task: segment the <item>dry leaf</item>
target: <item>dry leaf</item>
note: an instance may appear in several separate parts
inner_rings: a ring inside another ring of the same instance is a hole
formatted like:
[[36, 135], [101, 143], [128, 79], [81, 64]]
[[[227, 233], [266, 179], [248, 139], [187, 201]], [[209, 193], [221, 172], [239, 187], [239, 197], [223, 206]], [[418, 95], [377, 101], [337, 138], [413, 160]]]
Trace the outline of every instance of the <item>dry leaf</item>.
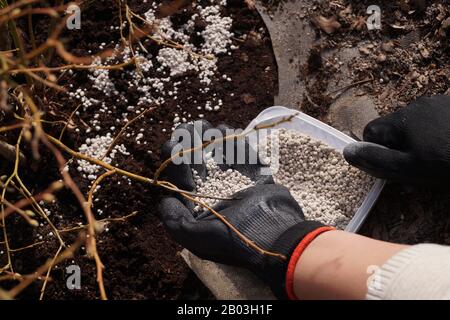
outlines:
[[450, 30], [450, 17], [443, 21], [441, 27], [438, 32], [441, 37], [445, 38], [449, 32]]
[[387, 56], [385, 54], [381, 53], [377, 56], [376, 60], [377, 62], [378, 63], [382, 63], [386, 61], [387, 60]]
[[421, 55], [424, 59], [428, 59], [430, 57], [430, 53], [428, 49], [424, 47], [420, 49], [420, 53]]
[[252, 10], [256, 9], [255, 8], [255, 1], [253, 0], [244, 0], [244, 1], [249, 9]]
[[354, 21], [351, 26], [351, 29], [354, 30], [360, 31], [364, 29], [366, 25], [366, 21], [365, 17], [361, 16], [358, 16]]
[[249, 61], [249, 59], [248, 55], [244, 52], [242, 54], [241, 52], [240, 58], [242, 61], [247, 62]]
[[318, 27], [328, 34], [330, 34], [341, 28], [341, 24], [337, 21], [335, 17], [327, 18], [326, 18], [322, 16], [317, 16], [314, 20]]
[[370, 50], [366, 47], [360, 47], [358, 48], [360, 52], [366, 55], [369, 55], [370, 54]]
[[251, 95], [247, 93], [243, 94], [241, 96], [242, 101], [246, 104], [249, 104], [255, 102], [255, 98]]
[[394, 45], [393, 41], [387, 41], [389, 42], [385, 42], [381, 44], [381, 49], [385, 52], [393, 52], [394, 50], [395, 45]]

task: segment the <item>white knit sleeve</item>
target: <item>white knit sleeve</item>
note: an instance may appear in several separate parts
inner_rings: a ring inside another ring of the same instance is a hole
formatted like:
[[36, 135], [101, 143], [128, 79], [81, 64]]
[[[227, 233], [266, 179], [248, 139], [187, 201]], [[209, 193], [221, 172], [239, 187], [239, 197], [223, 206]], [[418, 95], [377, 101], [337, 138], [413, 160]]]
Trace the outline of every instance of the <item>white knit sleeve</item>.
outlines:
[[401, 251], [392, 257], [380, 268], [375, 271], [368, 282], [368, 290], [366, 298], [370, 300], [421, 299], [450, 299], [450, 247], [432, 244], [418, 244], [410, 247]]

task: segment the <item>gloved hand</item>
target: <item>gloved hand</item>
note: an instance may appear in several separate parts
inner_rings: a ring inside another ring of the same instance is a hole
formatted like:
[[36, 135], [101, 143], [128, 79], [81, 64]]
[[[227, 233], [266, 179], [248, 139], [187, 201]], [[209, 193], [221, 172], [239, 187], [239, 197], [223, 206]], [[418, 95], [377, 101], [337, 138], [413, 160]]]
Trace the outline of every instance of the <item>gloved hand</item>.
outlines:
[[[163, 199], [160, 205], [160, 210], [163, 223], [177, 242], [201, 258], [247, 268], [254, 272], [271, 287], [273, 291], [279, 298], [287, 297], [286, 288], [291, 298], [293, 294], [292, 283], [295, 264], [301, 252], [312, 239], [319, 234], [330, 229], [317, 222], [305, 220], [302, 210], [290, 193], [287, 188], [273, 183], [273, 179], [263, 178], [257, 174], [261, 165], [234, 165], [228, 162], [226, 165], [230, 166], [249, 176], [253, 179], [260, 179], [257, 185], [237, 193], [233, 196], [234, 200], [224, 200], [213, 208], [246, 237], [265, 250], [283, 255], [288, 259], [283, 260], [279, 258], [261, 254], [247, 244], [234, 232], [209, 211], [204, 212], [197, 216], [192, 210], [193, 206], [190, 202], [177, 196]], [[175, 185], [195, 192], [195, 185], [192, 179], [191, 166], [186, 164], [172, 165], [167, 168], [167, 175]], [[162, 156], [164, 160], [170, 156], [170, 149], [176, 146], [175, 142], [167, 142], [163, 148]], [[192, 125], [183, 125], [182, 128], [188, 130], [194, 134], [198, 134]], [[196, 170], [206, 175], [206, 169], [199, 165], [195, 165]], [[289, 274], [287, 270], [289, 265], [293, 265]], [[294, 255], [294, 262], [289, 258]]]
[[448, 182], [450, 177], [450, 96], [423, 97], [413, 102], [406, 107], [386, 116], [374, 120], [367, 125], [363, 134], [363, 142], [352, 143], [344, 149], [344, 157], [351, 164], [363, 170], [376, 177], [407, 182]]

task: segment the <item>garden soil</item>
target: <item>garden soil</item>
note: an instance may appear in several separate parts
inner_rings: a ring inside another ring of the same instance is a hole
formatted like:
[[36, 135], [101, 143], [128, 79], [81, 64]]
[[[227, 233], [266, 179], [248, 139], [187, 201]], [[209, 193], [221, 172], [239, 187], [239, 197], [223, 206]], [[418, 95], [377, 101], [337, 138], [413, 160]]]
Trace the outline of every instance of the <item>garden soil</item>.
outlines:
[[[108, 223], [107, 230], [98, 236], [98, 249], [105, 268], [104, 281], [107, 294], [110, 299], [187, 299], [212, 298], [211, 294], [190, 270], [179, 254], [182, 248], [171, 239], [159, 219], [157, 207], [161, 194], [160, 190], [149, 185], [134, 183], [128, 186], [121, 177], [109, 177], [102, 185], [101, 191], [97, 192], [95, 205], [101, 207], [113, 218], [119, 218], [135, 213], [133, 217]], [[220, 111], [207, 113], [207, 119], [214, 125], [226, 123], [237, 128], [243, 128], [262, 110], [273, 105], [273, 97], [277, 89], [277, 69], [269, 36], [261, 19], [256, 10], [250, 10], [243, 1], [229, 0], [225, 13], [233, 18], [234, 44], [239, 47], [230, 54], [219, 58], [218, 73], [230, 76], [232, 81], [215, 81], [210, 87], [224, 102]], [[118, 167], [143, 175], [151, 177], [160, 163], [159, 150], [162, 144], [169, 139], [173, 120], [169, 115], [177, 112], [176, 104], [183, 104], [183, 108], [197, 118], [199, 111], [186, 99], [197, 91], [200, 85], [197, 75], [193, 74], [179, 86], [178, 101], [168, 101], [132, 125], [131, 129], [143, 129], [144, 138], [148, 145], [138, 144], [131, 138], [122, 137], [117, 143], [125, 145], [132, 156], [117, 155], [116, 160]], [[92, 2], [87, 9], [83, 10], [81, 30], [65, 31], [62, 39], [71, 53], [81, 56], [97, 52], [101, 43], [118, 42], [120, 36], [118, 31], [110, 31], [111, 21], [118, 22], [118, 11], [113, 0]], [[72, 258], [57, 265], [51, 273], [51, 279], [46, 289], [44, 299], [94, 299], [99, 297], [94, 261], [86, 256], [85, 247]], [[55, 160], [50, 153], [41, 148], [41, 160], [28, 162], [21, 175], [33, 194], [59, 178]], [[52, 121], [66, 120], [77, 106], [74, 101], [47, 88], [36, 88], [34, 97], [45, 113], [45, 120]], [[55, 255], [59, 245], [56, 239], [39, 246], [13, 253], [13, 269], [23, 274], [30, 273]], [[50, 217], [58, 229], [76, 226], [80, 222], [85, 223], [82, 211], [71, 193], [63, 190], [57, 194], [57, 202], [48, 206], [55, 215]], [[19, 218], [11, 217], [8, 223], [8, 233], [12, 248], [19, 248], [37, 241], [39, 236], [34, 229], [24, 224]], [[86, 72], [77, 72], [72, 75], [65, 73], [58, 82], [68, 88], [90, 88]], [[65, 267], [72, 264], [80, 265], [81, 275], [81, 290], [67, 290]], [[75, 151], [87, 139], [82, 130], [78, 133], [69, 127], [61, 140]], [[42, 284], [42, 279], [31, 285], [18, 297], [24, 299], [35, 299], [39, 297]], [[85, 195], [89, 189], [88, 181], [82, 178], [76, 170], [71, 168], [70, 173]], [[114, 120], [122, 116], [118, 114], [102, 114], [100, 120], [103, 128], [117, 125]], [[39, 41], [45, 40], [48, 20], [36, 20], [35, 24]], [[130, 5], [135, 12], [142, 13], [149, 9], [152, 2], [131, 1]], [[121, 78], [121, 71], [111, 71], [110, 75], [119, 89], [127, 88], [127, 82]], [[88, 112], [80, 112], [80, 116], [73, 119], [73, 127], [85, 125], [92, 115]], [[43, 124], [48, 133], [58, 136], [62, 129], [61, 122]], [[77, 232], [63, 232], [63, 237], [69, 243], [75, 240]], [[128, 90], [128, 101], [138, 100], [138, 91]], [[185, 21], [190, 12], [174, 15], [173, 20]], [[13, 134], [4, 135], [10, 143], [15, 143], [17, 136]], [[111, 105], [118, 102], [103, 96], [98, 98]], [[24, 144], [23, 152], [28, 159], [32, 159], [31, 152]], [[52, 66], [62, 62], [54, 55], [49, 62]], [[11, 168], [3, 162], [0, 168], [2, 172], [10, 172]], [[4, 255], [0, 257], [2, 265], [6, 262]], [[52, 231], [44, 226], [44, 230]]]

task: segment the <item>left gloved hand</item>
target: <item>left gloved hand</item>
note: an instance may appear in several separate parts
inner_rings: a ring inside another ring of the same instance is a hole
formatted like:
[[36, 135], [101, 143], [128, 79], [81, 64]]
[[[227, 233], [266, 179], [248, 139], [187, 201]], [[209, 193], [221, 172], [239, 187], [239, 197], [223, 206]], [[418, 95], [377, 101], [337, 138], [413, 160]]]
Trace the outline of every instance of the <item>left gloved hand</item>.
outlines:
[[[213, 208], [248, 239], [265, 250], [285, 256], [285, 260], [260, 253], [246, 243], [232, 230], [209, 211], [196, 215], [193, 210], [193, 204], [185, 199], [171, 197], [163, 199], [160, 205], [161, 216], [164, 224], [175, 240], [201, 258], [221, 263], [234, 265], [247, 268], [254, 272], [269, 285], [277, 296], [281, 298], [286, 298], [286, 289], [293, 294], [285, 284], [293, 279], [293, 267], [289, 274], [288, 268], [291, 264], [295, 267], [296, 260], [300, 256], [299, 247], [302, 251], [319, 233], [332, 229], [314, 221], [306, 221], [300, 207], [287, 188], [273, 183], [273, 179], [264, 178], [258, 175], [260, 164], [251, 165], [247, 164], [236, 166], [230, 163], [226, 163], [230, 167], [245, 169], [239, 171], [250, 176], [252, 180], [259, 179], [259, 184], [244, 190], [234, 195], [235, 200], [228, 200], [222, 201]], [[195, 184], [192, 178], [191, 165], [184, 164], [170, 166], [166, 169], [168, 178], [180, 188], [190, 191], [195, 191]], [[171, 148], [175, 147], [176, 142], [169, 142], [164, 145], [162, 155], [164, 160], [170, 157]], [[198, 134], [192, 125], [183, 125], [182, 128], [187, 130], [193, 134]], [[196, 170], [206, 175], [206, 168], [195, 164]], [[295, 256], [294, 263], [290, 256]]]

